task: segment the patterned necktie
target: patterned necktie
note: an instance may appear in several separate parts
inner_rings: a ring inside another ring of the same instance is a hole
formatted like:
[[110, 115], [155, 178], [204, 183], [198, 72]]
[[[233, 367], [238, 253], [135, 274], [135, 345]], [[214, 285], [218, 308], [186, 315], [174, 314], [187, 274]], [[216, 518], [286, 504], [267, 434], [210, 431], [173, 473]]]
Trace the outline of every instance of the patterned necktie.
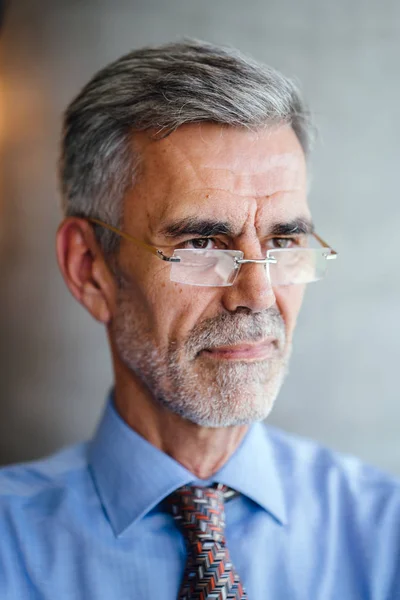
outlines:
[[212, 488], [196, 486], [185, 486], [179, 489], [170, 496], [168, 500], [173, 516], [183, 530], [188, 548], [188, 557], [184, 575], [179, 594], [177, 600], [247, 600], [247, 595], [231, 562], [224, 535], [225, 522], [224, 497], [232, 496], [232, 490], [219, 484], [217, 488]]

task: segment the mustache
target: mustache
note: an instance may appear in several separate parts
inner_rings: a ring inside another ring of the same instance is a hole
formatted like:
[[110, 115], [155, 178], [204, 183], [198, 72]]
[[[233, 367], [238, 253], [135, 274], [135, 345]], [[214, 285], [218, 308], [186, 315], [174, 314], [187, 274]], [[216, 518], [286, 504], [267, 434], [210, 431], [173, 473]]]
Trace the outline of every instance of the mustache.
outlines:
[[187, 338], [185, 344], [185, 348], [189, 355], [195, 356], [205, 349], [211, 349], [216, 347], [233, 345], [250, 342], [257, 342], [269, 337], [276, 339], [278, 348], [283, 350], [286, 340], [286, 329], [284, 321], [281, 315], [277, 309], [274, 307], [262, 312], [246, 314], [242, 312], [230, 313], [223, 313], [217, 316], [205, 320], [194, 327]]

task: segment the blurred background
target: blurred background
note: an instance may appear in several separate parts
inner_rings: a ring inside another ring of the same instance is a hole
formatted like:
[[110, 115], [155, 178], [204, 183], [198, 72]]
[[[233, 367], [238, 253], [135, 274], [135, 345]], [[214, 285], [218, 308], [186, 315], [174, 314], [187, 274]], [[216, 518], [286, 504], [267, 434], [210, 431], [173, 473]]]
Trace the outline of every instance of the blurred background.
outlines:
[[400, 3], [396, 0], [338, 0], [329, 3], [318, 0], [205, 0], [194, 2], [186, 0], [60, 0], [15, 0], [8, 3], [0, 37], [1, 66], [0, 83], [0, 464], [39, 457], [67, 444], [90, 436], [99, 417], [112, 377], [105, 333], [69, 295], [57, 270], [53, 240], [60, 217], [56, 172], [61, 116], [66, 105], [96, 70], [133, 48], [192, 36], [213, 42], [232, 45], [298, 80], [314, 113], [321, 134], [312, 158], [312, 187], [310, 201], [318, 231], [341, 254], [326, 281], [309, 287], [297, 332], [290, 373], [269, 421], [280, 428], [316, 439], [337, 450], [350, 453], [400, 476], [400, 395], [398, 382], [400, 346], [399, 179], [400, 121]]

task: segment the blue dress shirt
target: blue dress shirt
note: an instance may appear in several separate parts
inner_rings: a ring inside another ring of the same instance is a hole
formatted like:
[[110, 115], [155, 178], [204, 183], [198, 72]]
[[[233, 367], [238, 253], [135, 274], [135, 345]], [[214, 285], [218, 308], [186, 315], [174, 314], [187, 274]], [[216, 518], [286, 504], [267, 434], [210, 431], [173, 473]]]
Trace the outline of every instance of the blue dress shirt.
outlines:
[[400, 600], [400, 484], [388, 476], [363, 465], [356, 459], [335, 454], [309, 441], [302, 440], [261, 424], [254, 424], [233, 456], [210, 481], [200, 482], [180, 464], [154, 447], [127, 426], [117, 413], [110, 399], [93, 440], [64, 450], [45, 460], [3, 468], [0, 472], [0, 600], [176, 600], [186, 560], [185, 540], [161, 501], [177, 488], [189, 483], [210, 485], [215, 480], [240, 491], [240, 495], [226, 504], [226, 538], [233, 562], [247, 590], [249, 600]]

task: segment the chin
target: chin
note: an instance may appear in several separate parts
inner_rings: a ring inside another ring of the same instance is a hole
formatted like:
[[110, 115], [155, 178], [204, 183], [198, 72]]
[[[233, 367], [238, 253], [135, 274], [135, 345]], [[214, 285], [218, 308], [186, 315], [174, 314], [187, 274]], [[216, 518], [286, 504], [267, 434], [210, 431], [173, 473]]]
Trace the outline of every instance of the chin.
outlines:
[[273, 407], [278, 391], [269, 389], [261, 392], [259, 388], [248, 388], [237, 390], [229, 394], [221, 394], [221, 389], [218, 394], [197, 390], [195, 396], [187, 395], [183, 401], [179, 402], [177, 397], [171, 397], [169, 401], [164, 398], [163, 405], [185, 419], [201, 427], [216, 428], [248, 425], [252, 423], [262, 421], [268, 417]]

